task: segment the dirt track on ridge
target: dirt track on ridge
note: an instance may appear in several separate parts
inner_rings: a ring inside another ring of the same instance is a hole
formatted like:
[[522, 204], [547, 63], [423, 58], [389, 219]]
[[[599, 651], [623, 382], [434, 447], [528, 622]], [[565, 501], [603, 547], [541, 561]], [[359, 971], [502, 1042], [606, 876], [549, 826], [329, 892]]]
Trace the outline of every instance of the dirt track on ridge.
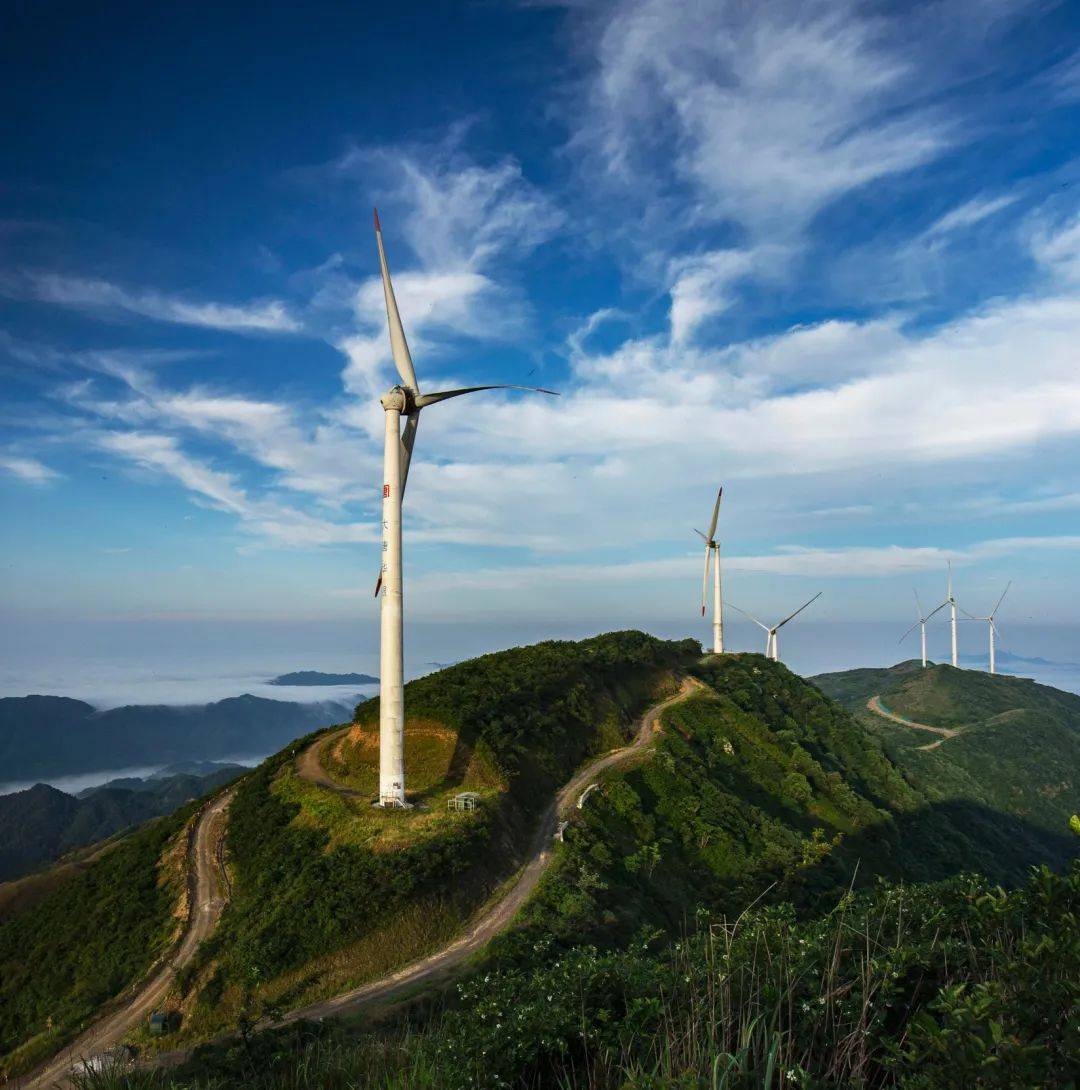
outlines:
[[916, 748], [926, 751], [934, 750], [941, 745], [943, 741], [959, 735], [960, 731], [952, 729], [932, 726], [913, 721], [889, 710], [882, 704], [880, 696], [876, 695], [870, 698], [867, 703], [868, 710], [881, 717], [903, 726], [930, 732], [940, 735], [937, 741]]
[[370, 1002], [389, 999], [409, 988], [447, 973], [505, 929], [531, 895], [552, 858], [551, 845], [561, 820], [574, 808], [581, 792], [605, 770], [630, 758], [642, 751], [652, 740], [660, 717], [665, 710], [702, 687], [701, 682], [689, 677], [682, 681], [678, 692], [650, 707], [642, 716], [636, 735], [628, 745], [608, 753], [579, 770], [559, 792], [545, 811], [531, 847], [528, 860], [513, 885], [466, 933], [438, 952], [407, 966], [385, 978], [358, 987], [329, 999], [292, 1011], [276, 1024], [283, 1025], [301, 1019], [319, 1019], [355, 1010]]
[[108, 1013], [57, 1054], [43, 1067], [21, 1080], [13, 1080], [11, 1085], [22, 1090], [37, 1090], [70, 1085], [69, 1076], [73, 1067], [120, 1043], [127, 1033], [151, 1014], [166, 997], [173, 983], [176, 971], [193, 958], [199, 946], [214, 930], [226, 901], [223, 872], [219, 873], [218, 839], [223, 832], [226, 812], [236, 791], [234, 786], [211, 802], [197, 820], [188, 861], [189, 874], [193, 880], [194, 892], [185, 929], [179, 945], [122, 1006]]

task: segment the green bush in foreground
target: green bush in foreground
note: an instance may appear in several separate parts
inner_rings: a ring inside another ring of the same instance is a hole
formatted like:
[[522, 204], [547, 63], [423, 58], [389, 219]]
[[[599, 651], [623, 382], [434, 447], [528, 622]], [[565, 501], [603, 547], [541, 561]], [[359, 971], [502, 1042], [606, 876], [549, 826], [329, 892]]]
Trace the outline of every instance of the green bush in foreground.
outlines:
[[695, 936], [656, 952], [646, 937], [616, 953], [583, 946], [557, 953], [546, 941], [504, 952], [498, 965], [461, 985], [450, 1006], [429, 1016], [427, 1023], [352, 1036], [342, 1027], [302, 1026], [209, 1053], [180, 1074], [116, 1072], [82, 1079], [83, 1090], [156, 1087], [189, 1090], [233, 1087], [335, 1090], [339, 1088], [434, 1090], [552, 1087], [580, 1090], [678, 1090], [731, 1088], [849, 1087], [936, 1090], [948, 1087], [1067, 1087], [1075, 1084], [1080, 1038], [1075, 1012], [1080, 992], [1080, 864], [1061, 876], [1039, 868], [1022, 889], [1006, 892], [970, 876], [936, 886], [901, 887], [882, 883], [865, 895], [846, 894], [825, 916], [799, 923], [788, 905], [752, 910], [733, 920], [700, 918]]

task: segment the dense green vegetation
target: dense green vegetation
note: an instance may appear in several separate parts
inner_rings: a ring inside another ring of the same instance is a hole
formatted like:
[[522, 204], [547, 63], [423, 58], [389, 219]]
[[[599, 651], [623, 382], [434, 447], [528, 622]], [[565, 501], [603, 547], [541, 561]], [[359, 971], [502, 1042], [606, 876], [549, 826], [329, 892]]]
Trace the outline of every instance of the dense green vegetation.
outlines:
[[[924, 670], [915, 662], [906, 662], [890, 669], [849, 671], [813, 679], [821, 689], [846, 705], [865, 727], [880, 737], [890, 758], [903, 770], [908, 781], [929, 801], [940, 804], [963, 801], [1022, 819], [1029, 826], [1055, 834], [1080, 807], [1080, 697], [1023, 679], [937, 665]], [[867, 698], [879, 694], [889, 709], [917, 722], [959, 730], [960, 734], [931, 749], [925, 748], [932, 735], [888, 722], [865, 709]]]
[[631, 936], [642, 924], [677, 931], [695, 905], [736, 911], [760, 896], [810, 909], [852, 882], [865, 885], [877, 877], [918, 881], [938, 880], [970, 869], [1004, 882], [1021, 880], [1032, 862], [1066, 863], [1077, 850], [1063, 823], [1047, 832], [1016, 818], [962, 800], [936, 803], [909, 784], [872, 736], [842, 708], [781, 665], [749, 654], [707, 659], [695, 672], [710, 685], [708, 694], [679, 703], [664, 715], [664, 732], [652, 760], [609, 775], [567, 832], [558, 867], [545, 879], [527, 914], [534, 927], [576, 940], [584, 934], [601, 943]]
[[[301, 805], [293, 793], [274, 789], [308, 740], [301, 740], [267, 761], [243, 782], [232, 805], [227, 845], [235, 866], [234, 895], [214, 940], [204, 948], [202, 966], [217, 962], [209, 980], [201, 967], [197, 972], [204, 1008], [227, 1000], [237, 1005], [248, 992], [282, 1005], [309, 991], [312, 980], [287, 974], [371, 936], [407, 907], [438, 893], [459, 920], [512, 870], [545, 805], [589, 751], [621, 741], [633, 718], [673, 667], [692, 661], [700, 651], [692, 640], [673, 644], [630, 631], [579, 642], [549, 642], [482, 657], [410, 683], [405, 693], [409, 715], [451, 727], [462, 756], [449, 762], [462, 776], [477, 752], [507, 787], [488, 799], [468, 821], [442, 821], [436, 833], [387, 853], [344, 837], [333, 839], [327, 826], [299, 820]], [[397, 935], [400, 957], [415, 956], [434, 935], [422, 930], [414, 945]], [[359, 705], [355, 718], [361, 726], [378, 720], [377, 700]]]
[[172, 915], [183, 873], [163, 873], [159, 865], [170, 839], [176, 836], [194, 810], [190, 805], [170, 818], [153, 821], [114, 846], [83, 869], [74, 869], [32, 907], [0, 920], [0, 1072], [17, 1073], [45, 1057], [76, 1032], [97, 1008], [141, 976], [168, 944], [176, 923]]
[[553, 1087], [562, 1090], [727, 1090], [846, 1087], [940, 1090], [956, 1087], [1067, 1087], [1075, 1084], [1080, 1035], [1074, 1012], [1080, 987], [1080, 865], [1064, 875], [1038, 870], [1024, 887], [1008, 893], [970, 876], [936, 886], [901, 887], [882, 883], [863, 896], [847, 894], [814, 919], [799, 921], [789, 906], [752, 909], [735, 918], [699, 918], [697, 932], [677, 945], [656, 948], [645, 936], [615, 952], [582, 945], [563, 951], [543, 941], [516, 950], [458, 988], [450, 1002], [413, 1025], [399, 1023], [364, 1032], [342, 1026], [302, 1026], [202, 1054], [178, 1074], [110, 1072], [82, 1080], [83, 1090], [205, 1090], [241, 1086], [256, 1090], [474, 1090]]
[[[432, 823], [424, 837], [377, 843], [340, 834], [341, 823], [370, 821], [365, 799], [323, 794], [327, 813], [314, 813], [296, 782], [293, 760], [313, 735], [267, 761], [241, 784], [232, 807], [228, 839], [235, 891], [217, 934], [182, 983], [188, 1040], [387, 972], [447, 940], [520, 857], [542, 810], [583, 759], [624, 740], [635, 714], [669, 684], [673, 670], [696, 674], [703, 691], [668, 708], [655, 744], [634, 763], [611, 768], [570, 823], [538, 890], [515, 927], [490, 945], [477, 975], [419, 1025], [387, 1028], [356, 1039], [343, 1029], [304, 1029], [213, 1051], [177, 1085], [430, 1087], [559, 1086], [615, 1090], [734, 1086], [836, 1086], [1055, 1085], [1077, 1041], [1063, 1015], [1077, 1002], [1077, 870], [1058, 878], [1046, 871], [1014, 892], [1037, 862], [1067, 869], [1080, 844], [1061, 823], [956, 785], [969, 768], [916, 764], [995, 731], [985, 719], [963, 725], [964, 734], [915, 759], [889, 728], [859, 718], [866, 696], [884, 691], [891, 707], [913, 714], [882, 680], [927, 702], [922, 671], [860, 672], [833, 685], [856, 715], [780, 665], [754, 654], [701, 658], [697, 646], [621, 632], [580, 643], [549, 643], [484, 657], [410, 683], [406, 696], [410, 718], [452, 732], [453, 755], [440, 748], [424, 790], [453, 788], [479, 763], [496, 779], [474, 816]], [[1070, 702], [1042, 700], [1012, 739], [1042, 746], [1039, 723]], [[1008, 752], [986, 751], [1005, 783], [1036, 772]], [[980, 707], [1010, 722], [1026, 711], [979, 688]], [[356, 709], [355, 735], [367, 744], [379, 711], [375, 700]]]

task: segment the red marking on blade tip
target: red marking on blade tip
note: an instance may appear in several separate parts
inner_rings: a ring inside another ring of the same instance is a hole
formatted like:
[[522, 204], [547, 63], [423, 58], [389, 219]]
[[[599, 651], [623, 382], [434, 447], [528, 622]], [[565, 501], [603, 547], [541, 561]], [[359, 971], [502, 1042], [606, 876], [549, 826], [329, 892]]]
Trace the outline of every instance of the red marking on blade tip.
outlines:
[[378, 213], [377, 208], [373, 208], [374, 218], [374, 228], [376, 231], [381, 233], [381, 227]]

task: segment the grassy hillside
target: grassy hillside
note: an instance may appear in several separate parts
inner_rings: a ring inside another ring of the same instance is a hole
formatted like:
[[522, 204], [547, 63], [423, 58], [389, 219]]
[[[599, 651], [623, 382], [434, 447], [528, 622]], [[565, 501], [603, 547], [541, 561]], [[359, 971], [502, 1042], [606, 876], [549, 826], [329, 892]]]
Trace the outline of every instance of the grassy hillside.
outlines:
[[[909, 782], [932, 802], [969, 801], [1018, 818], [1047, 831], [1060, 830], [1071, 814], [1080, 810], [1080, 697], [1024, 679], [935, 665], [924, 670], [916, 663], [904, 663], [890, 669], [851, 671], [814, 678], [820, 689], [844, 703], [865, 727], [878, 734], [893, 761], [903, 769]], [[866, 710], [866, 699], [879, 694], [887, 708], [916, 722], [958, 730], [958, 735], [929, 750], [925, 748], [932, 738], [928, 733], [890, 723]]]
[[[100, 1006], [141, 976], [172, 940], [177, 926], [173, 913], [185, 884], [179, 833], [195, 809], [191, 805], [171, 817], [154, 821], [117, 843], [83, 868], [61, 867], [56, 880], [21, 902], [16, 896], [0, 920], [0, 1076], [27, 1070], [77, 1033]], [[170, 858], [169, 847], [179, 849]]]
[[[554, 863], [517, 929], [496, 941], [476, 975], [417, 1027], [391, 1024], [358, 1035], [356, 1029], [311, 1027], [203, 1055], [173, 1086], [413, 1087], [445, 1090], [485, 1087], [575, 1086], [587, 1090], [673, 1090], [677, 1087], [843, 1086], [908, 1087], [1062, 1085], [1078, 1041], [1067, 1014], [1078, 1000], [1080, 870], [1059, 878], [1045, 872], [1023, 886], [1029, 865], [1040, 858], [1067, 859], [1079, 843], [1065, 833], [1045, 834], [1014, 817], [970, 804], [937, 804], [909, 782], [871, 733], [817, 688], [757, 654], [705, 659], [693, 668], [709, 690], [668, 710], [654, 752], [630, 768], [610, 771], [568, 828]], [[994, 890], [993, 879], [1021, 883], [1015, 894]], [[957, 877], [964, 870], [981, 870], [993, 880]], [[943, 883], [893, 887], [895, 879]], [[852, 883], [867, 889], [859, 898], [846, 892]]]
[[1007, 894], [978, 879], [957, 879], [943, 885], [898, 888], [882, 884], [865, 896], [845, 896], [814, 919], [797, 921], [789, 910], [754, 908], [736, 918], [705, 917], [697, 934], [674, 946], [658, 947], [645, 938], [608, 952], [586, 945], [560, 950], [542, 942], [499, 958], [421, 1022], [304, 1026], [203, 1054], [180, 1072], [109, 1074], [87, 1079], [84, 1090], [219, 1090], [223, 1088], [315, 1090], [485, 1090], [548, 1087], [570, 1090], [742, 1090], [850, 1087], [944, 1090], [959, 1086], [1003, 1089], [1074, 1086], [1080, 1039], [1074, 1013], [1080, 977], [1080, 866], [1063, 876], [1039, 872], [1022, 888]]
[[[295, 758], [308, 741], [299, 742], [267, 761], [242, 783], [231, 809], [227, 848], [233, 863], [234, 894], [218, 932], [187, 984], [185, 1034], [203, 1034], [232, 1023], [245, 1011], [297, 1004], [386, 972], [445, 942], [493, 889], [513, 872], [552, 794], [587, 755], [621, 743], [637, 714], [670, 680], [672, 670], [694, 661], [700, 652], [695, 642], [672, 643], [627, 631], [576, 643], [550, 642], [485, 656], [410, 683], [405, 692], [409, 720], [406, 759], [421, 806], [404, 813], [373, 812], [378, 701], [360, 704], [350, 734], [327, 746], [326, 759], [361, 794], [351, 797], [331, 793], [296, 776]], [[444, 796], [465, 786], [479, 788], [482, 800], [473, 814], [447, 814]]]
[[853, 882], [863, 886], [880, 877], [917, 881], [938, 880], [966, 870], [978, 871], [1004, 882], [1020, 882], [1033, 862], [1063, 865], [1077, 849], [1063, 822], [1050, 831], [968, 800], [938, 800], [913, 785], [865, 728], [812, 685], [762, 656], [748, 654], [706, 659], [694, 672], [711, 687], [707, 694], [673, 706], [664, 716], [664, 732], [653, 759], [607, 777], [568, 831], [557, 870], [546, 879], [528, 914], [536, 926], [569, 938], [586, 934], [599, 942], [631, 937], [642, 924], [677, 931], [695, 905], [736, 912], [759, 896], [811, 909]]

